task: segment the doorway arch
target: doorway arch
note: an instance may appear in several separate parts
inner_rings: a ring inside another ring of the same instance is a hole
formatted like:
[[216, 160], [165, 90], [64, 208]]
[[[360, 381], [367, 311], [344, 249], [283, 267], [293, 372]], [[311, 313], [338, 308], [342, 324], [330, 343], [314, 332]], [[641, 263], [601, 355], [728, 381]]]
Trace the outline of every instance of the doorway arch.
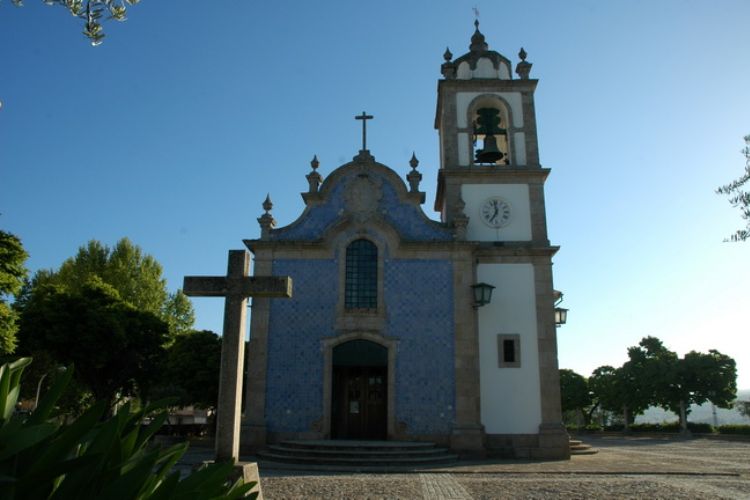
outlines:
[[384, 440], [393, 436], [394, 420], [394, 361], [396, 341], [386, 339], [370, 333], [351, 334], [324, 341], [326, 367], [324, 389], [324, 422], [327, 438], [335, 439]]

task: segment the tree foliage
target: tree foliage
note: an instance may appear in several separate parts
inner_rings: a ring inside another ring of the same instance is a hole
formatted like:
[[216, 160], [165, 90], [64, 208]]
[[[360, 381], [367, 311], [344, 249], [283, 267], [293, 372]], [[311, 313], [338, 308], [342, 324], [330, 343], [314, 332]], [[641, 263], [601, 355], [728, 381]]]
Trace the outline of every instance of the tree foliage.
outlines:
[[568, 369], [559, 370], [561, 390], [561, 395], [562, 411], [581, 410], [590, 406], [592, 403], [586, 378], [572, 370]]
[[[104, 16], [107, 15], [107, 19], [112, 19], [121, 22], [125, 22], [128, 7], [137, 3], [141, 0], [42, 0], [47, 5], [53, 6], [55, 5], [64, 7], [75, 17], [84, 21], [84, 29], [83, 33], [90, 41], [93, 47], [101, 44], [105, 36], [101, 22]], [[11, 0], [14, 5], [18, 7], [23, 6], [23, 0]]]
[[745, 158], [745, 171], [739, 178], [725, 185], [718, 187], [716, 193], [727, 195], [732, 206], [740, 209], [742, 218], [747, 221], [745, 228], [737, 230], [735, 234], [731, 236], [731, 241], [745, 241], [750, 238], [750, 193], [743, 188], [750, 179], [750, 135], [744, 136], [745, 146], [741, 152]]
[[722, 408], [730, 408], [736, 396], [736, 364], [732, 358], [715, 350], [704, 353], [691, 351], [682, 358], [667, 348], [657, 337], [644, 337], [637, 346], [628, 348], [628, 361], [621, 367], [603, 366], [596, 369], [588, 380], [595, 402], [605, 411], [622, 411], [626, 425], [650, 406], [660, 406], [679, 415], [684, 430], [686, 423], [682, 416], [688, 416], [690, 404], [702, 404], [709, 401]]
[[36, 274], [31, 288], [47, 283], [59, 285], [75, 293], [93, 278], [97, 278], [115, 289], [121, 298], [140, 310], [150, 312], [158, 316], [168, 324], [173, 335], [190, 331], [195, 320], [192, 305], [188, 298], [180, 291], [170, 294], [167, 289], [166, 281], [162, 276], [162, 266], [150, 255], [146, 254], [136, 245], [126, 238], [121, 238], [113, 248], [107, 246], [93, 239], [85, 246], [80, 247], [76, 255], [66, 260], [57, 271], [43, 271]]
[[221, 355], [221, 338], [214, 332], [203, 330], [178, 335], [168, 350], [163, 374], [161, 379], [165, 385], [161, 390], [164, 395], [177, 396], [179, 404], [186, 406], [191, 405], [203, 408], [217, 407], [219, 378]]
[[27, 274], [24, 264], [28, 256], [22, 245], [21, 241], [13, 234], [0, 230], [0, 354], [9, 354], [14, 351], [16, 343], [17, 321], [17, 312], [9, 305], [9, 299], [15, 296], [20, 292]]
[[617, 379], [618, 374], [617, 369], [609, 365], [605, 365], [599, 367], [594, 370], [588, 380], [589, 388], [597, 405], [604, 411], [617, 412], [621, 410], [623, 406], [623, 399], [618, 391], [619, 387]]
[[628, 360], [623, 366], [623, 373], [627, 386], [627, 391], [635, 401], [646, 405], [643, 409], [651, 405], [662, 405], [672, 397], [678, 374], [678, 356], [663, 345], [662, 341], [655, 337], [648, 336], [643, 338], [638, 345], [628, 348]]
[[98, 498], [145, 499], [165, 499], [207, 498], [220, 499], [257, 498], [258, 492], [250, 492], [257, 486], [253, 481], [244, 485], [241, 478], [235, 481], [228, 479], [233, 467], [232, 463], [206, 465], [184, 478], [173, 468], [188, 448], [188, 443], [180, 443], [168, 448], [153, 445], [150, 439], [168, 417], [162, 405], [147, 406], [139, 409], [127, 404], [109, 418], [104, 418], [106, 404], [95, 405], [70, 424], [64, 424], [52, 413], [73, 374], [72, 367], [58, 377], [33, 413], [29, 415], [13, 415], [23, 370], [31, 361], [28, 357], [0, 366], [0, 498], [11, 500], [48, 498], [63, 499]]
[[138, 394], [144, 396], [158, 377], [161, 363], [165, 355], [165, 343], [169, 337], [167, 324], [151, 312], [140, 310], [121, 299], [115, 289], [94, 277], [74, 291], [51, 284], [43, 285], [34, 291], [24, 308], [20, 323], [20, 336], [22, 352], [32, 354], [45, 351], [58, 364], [73, 364], [77, 367], [76, 378], [81, 385], [92, 393], [95, 399], [111, 405], [120, 398]]

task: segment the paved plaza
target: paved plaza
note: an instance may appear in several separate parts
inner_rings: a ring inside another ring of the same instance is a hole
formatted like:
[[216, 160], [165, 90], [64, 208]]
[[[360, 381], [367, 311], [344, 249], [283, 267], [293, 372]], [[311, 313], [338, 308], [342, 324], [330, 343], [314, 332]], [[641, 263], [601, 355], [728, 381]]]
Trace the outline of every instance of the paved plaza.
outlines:
[[497, 460], [477, 462], [461, 462], [451, 467], [427, 469], [415, 472], [373, 473], [280, 470], [260, 464], [263, 493], [267, 500], [291, 498], [350, 499], [362, 498], [441, 499], [543, 499], [552, 498], [575, 499], [591, 498], [704, 499], [750, 499], [750, 442], [736, 442], [704, 439], [584, 437], [584, 441], [601, 450], [595, 455], [575, 456], [569, 461], [538, 462]]

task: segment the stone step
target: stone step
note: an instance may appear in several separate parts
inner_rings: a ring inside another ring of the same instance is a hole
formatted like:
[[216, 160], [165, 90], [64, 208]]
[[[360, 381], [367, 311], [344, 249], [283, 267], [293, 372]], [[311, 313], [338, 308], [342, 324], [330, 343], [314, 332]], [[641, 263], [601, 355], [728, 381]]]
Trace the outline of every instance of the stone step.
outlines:
[[286, 464], [311, 465], [326, 465], [356, 467], [415, 467], [427, 465], [452, 463], [459, 459], [457, 455], [450, 453], [446, 448], [438, 448], [434, 443], [387, 441], [359, 441], [332, 440], [328, 441], [286, 441], [271, 446], [258, 454], [260, 460]]
[[571, 456], [576, 455], [590, 455], [597, 454], [599, 450], [595, 448], [588, 448], [590, 449], [578, 450], [571, 450], [570, 452]]
[[589, 455], [598, 453], [598, 450], [594, 448], [590, 445], [586, 444], [579, 440], [570, 439], [570, 455]]
[[268, 451], [280, 455], [298, 456], [319, 457], [337, 457], [335, 456], [348, 457], [381, 458], [413, 458], [426, 457], [447, 454], [448, 450], [444, 448], [408, 449], [371, 449], [363, 450], [311, 448], [292, 448], [279, 445], [272, 445], [268, 447]]
[[458, 460], [458, 455], [445, 454], [426, 457], [409, 457], [405, 458], [401, 457], [396, 458], [392, 457], [344, 457], [338, 456], [314, 457], [295, 455], [281, 455], [269, 452], [259, 452], [258, 456], [261, 460], [291, 464], [332, 465], [361, 466], [394, 466], [403, 467], [433, 464], [446, 464], [453, 463]]
[[282, 441], [279, 445], [288, 448], [311, 449], [342, 450], [372, 451], [385, 449], [390, 450], [407, 450], [430, 449], [436, 448], [436, 444], [428, 442], [388, 441], [370, 441], [348, 440], [317, 440], [301, 441]]

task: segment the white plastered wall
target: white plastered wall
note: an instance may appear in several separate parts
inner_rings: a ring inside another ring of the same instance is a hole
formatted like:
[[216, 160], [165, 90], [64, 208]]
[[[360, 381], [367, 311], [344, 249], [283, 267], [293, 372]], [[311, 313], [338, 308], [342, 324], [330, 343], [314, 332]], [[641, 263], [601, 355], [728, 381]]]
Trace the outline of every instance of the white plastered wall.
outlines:
[[486, 57], [482, 57], [477, 62], [475, 69], [473, 71], [468, 62], [465, 61], [459, 64], [457, 71], [457, 79], [461, 80], [476, 79], [499, 79], [506, 80], [510, 79], [510, 69], [506, 63], [500, 63], [499, 68], [495, 69], [491, 60]]
[[[491, 303], [478, 309], [478, 320], [480, 364], [481, 419], [487, 434], [537, 434], [541, 420], [541, 409], [534, 273], [532, 264], [478, 264], [477, 269], [477, 280], [495, 286]], [[517, 334], [520, 338], [520, 368], [499, 368], [497, 334]]]
[[[524, 184], [463, 184], [461, 188], [461, 197], [465, 204], [464, 212], [469, 218], [467, 229], [467, 239], [471, 241], [528, 241], [532, 240], [530, 206], [528, 185]], [[509, 224], [505, 227], [497, 229], [488, 226], [481, 220], [480, 209], [485, 200], [492, 197], [501, 197], [510, 204], [511, 212]]]

